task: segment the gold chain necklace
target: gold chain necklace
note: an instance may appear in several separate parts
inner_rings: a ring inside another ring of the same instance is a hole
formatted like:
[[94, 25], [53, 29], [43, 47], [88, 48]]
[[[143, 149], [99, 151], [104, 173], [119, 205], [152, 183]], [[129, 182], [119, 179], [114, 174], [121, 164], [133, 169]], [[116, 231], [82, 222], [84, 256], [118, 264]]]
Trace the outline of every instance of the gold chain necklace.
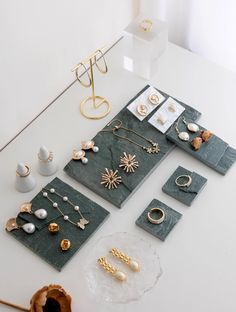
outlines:
[[[121, 139], [126, 140], [135, 145], [141, 148], [145, 151], [150, 154], [159, 153], [160, 149], [160, 148], [159, 144], [145, 137], [131, 129], [124, 127], [121, 120], [117, 119], [115, 119], [108, 123], [107, 126], [108, 128], [111, 124], [116, 122], [117, 124], [113, 127], [114, 128], [101, 130], [101, 132], [109, 132], [113, 134], [115, 136]], [[116, 133], [117, 131], [118, 133], [119, 129], [122, 129], [127, 132], [132, 133], [146, 141], [152, 145], [150, 147], [144, 146], [134, 141], [129, 138], [127, 138]]]

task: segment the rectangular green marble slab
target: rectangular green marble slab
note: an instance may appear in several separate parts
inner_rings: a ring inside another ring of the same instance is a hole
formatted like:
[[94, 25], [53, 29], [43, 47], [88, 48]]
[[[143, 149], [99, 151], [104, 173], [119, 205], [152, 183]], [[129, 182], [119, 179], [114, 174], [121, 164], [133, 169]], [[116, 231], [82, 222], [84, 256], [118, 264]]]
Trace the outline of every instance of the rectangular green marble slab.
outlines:
[[[185, 124], [182, 122], [180, 117], [178, 125], [178, 128], [180, 132], [184, 131], [189, 133], [190, 138], [189, 142], [187, 142], [180, 140], [174, 126], [172, 126], [165, 136], [172, 142], [195, 158], [199, 160], [208, 166], [221, 174], [225, 175], [228, 170], [236, 160], [236, 150], [231, 147], [219, 137], [215, 135], [212, 136], [208, 142], [204, 142], [199, 150], [195, 151], [192, 147], [190, 143], [194, 137], [195, 138], [199, 134], [201, 130], [206, 130], [205, 128], [198, 124], [200, 131], [197, 133], [192, 133], [187, 131]], [[187, 122], [192, 122], [191, 119], [186, 118]]]
[[[179, 166], [169, 178], [162, 188], [163, 192], [164, 192], [169, 195], [188, 206], [192, 206], [191, 205], [193, 201], [199, 194], [206, 184], [208, 180], [204, 177], [196, 173], [197, 172], [192, 172], [180, 166]], [[175, 181], [177, 177], [181, 176], [182, 175], [188, 175], [192, 178], [192, 182], [189, 187], [180, 187], [176, 185]]]
[[[166, 139], [166, 135], [156, 130], [148, 121], [148, 120], [165, 101], [155, 109], [143, 121], [139, 121], [127, 108], [130, 103], [150, 86], [147, 85], [133, 98], [129, 102], [114, 118], [122, 121], [124, 126], [133, 130], [149, 139], [159, 143], [161, 151], [157, 154], [149, 154], [139, 147], [125, 140], [116, 137], [110, 132], [98, 132], [93, 139], [99, 148], [99, 152], [95, 153], [91, 151], [86, 152], [86, 158], [88, 158], [88, 164], [84, 165], [81, 161], [76, 161], [72, 160], [66, 165], [64, 169], [67, 174], [93, 191], [120, 209], [129, 198], [138, 188], [159, 164], [171, 151], [176, 146], [172, 142]], [[123, 182], [119, 185], [117, 189], [110, 190], [101, 185], [101, 175], [105, 170], [105, 168], [118, 170]], [[125, 152], [136, 156], [139, 166], [135, 172], [128, 174], [119, 168], [120, 158], [123, 154]], [[178, 102], [185, 107], [184, 116], [188, 119], [196, 120], [200, 117], [201, 113], [189, 106], [175, 99]], [[150, 146], [147, 142], [141, 139], [134, 134], [119, 130], [119, 135], [125, 136], [137, 142], [142, 145]], [[158, 90], [166, 99], [170, 96], [159, 90]], [[80, 142], [78, 142], [78, 149], [80, 149]]]
[[[53, 208], [51, 203], [40, 192], [35, 196], [31, 202], [33, 211], [42, 208], [46, 209], [48, 213], [47, 219], [43, 220], [38, 220], [35, 216], [24, 213], [20, 213], [17, 218], [17, 224], [22, 225], [29, 221], [36, 225], [36, 231], [32, 234], [28, 234], [21, 230], [16, 230], [9, 232], [7, 232], [60, 272], [64, 266], [86, 242], [102, 224], [108, 216], [109, 212], [58, 178], [54, 178], [45, 188], [54, 188], [58, 193], [68, 197], [72, 203], [79, 205], [81, 211], [84, 217], [89, 220], [89, 225], [88, 223], [83, 231], [74, 225], [63, 219], [55, 208]], [[63, 213], [68, 215], [70, 219], [76, 222], [80, 220], [80, 215], [67, 203], [66, 203], [55, 195], [48, 193], [49, 197], [56, 201]], [[60, 229], [57, 234], [53, 234], [48, 231], [48, 226], [50, 222], [55, 222], [59, 225]], [[69, 239], [71, 243], [71, 248], [67, 251], [62, 251], [60, 247], [60, 243], [62, 239]]]
[[[176, 211], [162, 202], [156, 199], [153, 199], [146, 209], [143, 212], [136, 221], [136, 225], [140, 227], [154, 236], [158, 238], [164, 242], [166, 238], [171, 231], [178, 222], [182, 216], [182, 214]], [[147, 217], [149, 212], [153, 208], [160, 208], [164, 211], [165, 215], [165, 218], [163, 222], [159, 224], [154, 224], [149, 221]]]

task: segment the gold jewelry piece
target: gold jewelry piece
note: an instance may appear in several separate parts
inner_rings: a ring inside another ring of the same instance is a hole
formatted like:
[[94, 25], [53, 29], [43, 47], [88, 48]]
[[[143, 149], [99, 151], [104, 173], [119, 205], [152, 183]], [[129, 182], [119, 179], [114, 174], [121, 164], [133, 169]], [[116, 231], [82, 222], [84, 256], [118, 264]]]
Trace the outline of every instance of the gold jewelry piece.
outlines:
[[17, 171], [16, 170], [16, 175], [20, 177], [25, 177], [29, 176], [29, 175], [31, 172], [31, 170], [29, 166], [27, 165], [25, 165], [25, 166], [27, 170], [25, 174], [20, 173]]
[[81, 160], [83, 164], [87, 164], [88, 163], [88, 159], [84, 156], [86, 155], [85, 151], [81, 150], [78, 151], [74, 149], [72, 155], [72, 159], [75, 160]]
[[93, 141], [82, 141], [81, 145], [81, 149], [83, 150], [87, 150], [92, 149], [95, 153], [99, 151], [99, 147], [97, 146], [95, 146], [95, 142]]
[[[118, 124], [113, 127], [114, 128], [101, 130], [101, 132], [110, 132], [115, 136], [119, 138], [127, 141], [141, 148], [145, 151], [150, 154], [159, 153], [160, 149], [160, 147], [158, 143], [154, 142], [150, 139], [145, 138], [145, 137], [131, 129], [124, 127], [121, 120], [117, 119], [115, 119], [113, 120], [107, 124], [107, 127], [116, 122]], [[147, 142], [152, 146], [149, 147], [143, 146], [140, 144], [126, 137], [118, 135], [116, 132], [120, 131], [118, 130], [121, 129], [130, 133], [132, 133], [141, 138]]]
[[160, 100], [158, 95], [155, 93], [151, 93], [148, 98], [151, 103], [151, 104], [155, 105], [159, 104], [159, 100]]
[[126, 280], [126, 276], [123, 272], [118, 270], [117, 268], [113, 266], [109, 263], [107, 261], [105, 257], [101, 257], [98, 259], [98, 263], [102, 266], [104, 270], [113, 275], [116, 279], [120, 281], [124, 281]]
[[148, 112], [148, 107], [144, 104], [139, 104], [136, 109], [139, 115], [144, 116], [146, 116]]
[[53, 151], [52, 153], [50, 150], [49, 155], [47, 159], [43, 159], [41, 158], [39, 152], [38, 154], [38, 158], [40, 161], [45, 163], [50, 162], [53, 160]]
[[143, 19], [145, 20], [142, 20], [140, 24], [140, 28], [144, 31], [147, 32], [151, 31], [152, 27], [153, 27], [153, 23], [152, 20], [148, 19]]
[[[95, 64], [97, 68], [100, 72], [104, 74], [108, 72], [108, 68], [107, 65], [103, 52], [99, 49], [95, 52], [94, 61], [95, 59]], [[104, 63], [104, 69], [99, 66], [98, 63], [97, 59], [98, 53], [102, 55], [101, 56], [100, 58], [102, 58]]]
[[32, 203], [28, 202], [23, 203], [20, 207], [20, 212], [23, 213], [34, 214], [36, 217], [37, 218], [42, 220], [47, 218], [47, 211], [44, 209], [43, 208], [35, 210], [34, 212], [32, 209]]
[[[79, 82], [80, 83], [85, 87], [90, 87], [92, 83], [92, 81], [87, 69], [83, 62], [82, 62], [78, 64], [75, 70], [75, 74], [77, 79]], [[80, 76], [78, 72], [78, 71], [80, 67], [84, 67], [83, 68], [87, 74], [89, 81], [88, 83], [84, 83], [80, 78]]]
[[203, 141], [204, 142], [210, 141], [209, 140], [213, 135], [213, 133], [212, 132], [208, 130], [203, 130], [205, 131], [201, 131], [201, 137]]
[[22, 229], [28, 234], [33, 234], [35, 231], [35, 225], [32, 223], [26, 223], [23, 225], [18, 225], [16, 219], [17, 218], [11, 218], [7, 221], [6, 226], [6, 230], [10, 232], [14, 230], [21, 229]]
[[157, 119], [158, 122], [162, 124], [160, 125], [164, 125], [168, 119], [167, 118], [167, 117], [161, 114], [160, 114]]
[[52, 224], [51, 222], [48, 226], [48, 230], [49, 232], [54, 234], [59, 232], [60, 228], [58, 224], [53, 222]]
[[66, 239], [63, 239], [62, 241], [61, 239], [60, 246], [62, 250], [62, 251], [66, 251], [70, 249], [71, 245], [71, 244], [70, 240]]
[[191, 145], [195, 151], [199, 150], [200, 149], [203, 142], [202, 138], [200, 137], [196, 137], [191, 141]]
[[120, 156], [120, 163], [119, 167], [121, 168], [128, 173], [134, 172], [139, 166], [138, 161], [136, 159], [136, 155], [126, 154], [124, 151], [123, 153], [124, 157]]
[[102, 186], [103, 185], [110, 190], [111, 189], [117, 189], [117, 187], [121, 182], [122, 184], [122, 180], [121, 176], [118, 176], [118, 170], [112, 171], [114, 170], [110, 169], [105, 168], [105, 173], [102, 173], [101, 182]]
[[129, 267], [132, 271], [136, 272], [140, 271], [140, 267], [138, 263], [139, 262], [137, 262], [133, 260], [127, 255], [122, 252], [116, 248], [112, 248], [110, 251], [111, 254], [115, 257], [116, 257], [129, 266]]
[[189, 187], [191, 185], [192, 181], [192, 179], [190, 175], [182, 175], [178, 176], [175, 180], [175, 184], [180, 187]]
[[[64, 220], [69, 222], [70, 223], [83, 230], [85, 229], [85, 225], [86, 225], [90, 222], [86, 219], [85, 219], [80, 210], [80, 206], [76, 205], [69, 200], [67, 196], [63, 196], [57, 192], [56, 192], [54, 188], [50, 188], [50, 189], [43, 188], [42, 191], [43, 197], [47, 198], [52, 204], [53, 207], [56, 208], [63, 218]], [[47, 191], [48, 191], [52, 194], [56, 194], [58, 196], [66, 203], [66, 202], [74, 208], [74, 210], [78, 212], [81, 218], [78, 222], [75, 222], [70, 219], [68, 215], [65, 215], [59, 207], [57, 202], [54, 202], [48, 195]]]
[[178, 120], [175, 125], [175, 129], [177, 133], [179, 139], [183, 141], [189, 141], [189, 134], [187, 132], [183, 131], [179, 131], [178, 126], [178, 124], [179, 120]]
[[186, 122], [185, 118], [183, 116], [182, 119], [183, 122], [186, 126], [189, 131], [194, 133], [199, 131], [199, 127], [198, 125], [194, 123], [190, 123]]
[[[163, 222], [165, 218], [165, 213], [163, 209], [159, 208], [153, 208], [148, 212], [147, 216], [150, 223], [155, 224], [159, 224]], [[153, 215], [153, 213], [156, 213], [161, 216], [159, 217], [154, 219], [151, 215]]]

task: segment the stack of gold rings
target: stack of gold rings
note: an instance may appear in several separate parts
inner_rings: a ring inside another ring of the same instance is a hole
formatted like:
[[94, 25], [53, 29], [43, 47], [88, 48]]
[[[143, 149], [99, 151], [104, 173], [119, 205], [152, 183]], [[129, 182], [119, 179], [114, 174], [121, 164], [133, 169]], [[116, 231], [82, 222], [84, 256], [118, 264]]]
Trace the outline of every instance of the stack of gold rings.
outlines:
[[[147, 217], [149, 222], [153, 224], [159, 224], [163, 222], [165, 218], [165, 213], [163, 209], [159, 208], [153, 208], [148, 212]], [[157, 218], [154, 218], [153, 214], [157, 215]]]

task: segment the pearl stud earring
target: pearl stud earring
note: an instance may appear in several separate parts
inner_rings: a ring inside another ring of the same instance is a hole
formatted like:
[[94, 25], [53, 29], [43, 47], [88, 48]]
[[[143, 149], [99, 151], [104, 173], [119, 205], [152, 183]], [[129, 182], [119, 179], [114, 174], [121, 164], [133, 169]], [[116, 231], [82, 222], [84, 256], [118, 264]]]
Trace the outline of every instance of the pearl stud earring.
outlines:
[[81, 144], [81, 149], [83, 150], [87, 150], [92, 149], [93, 151], [93, 152], [97, 153], [99, 151], [99, 147], [97, 146], [95, 146], [95, 142], [93, 141], [82, 141]]
[[74, 149], [73, 151], [72, 158], [74, 160], [81, 160], [83, 164], [87, 164], [88, 162], [88, 160], [85, 156], [85, 152], [82, 150], [77, 151], [77, 150]]

